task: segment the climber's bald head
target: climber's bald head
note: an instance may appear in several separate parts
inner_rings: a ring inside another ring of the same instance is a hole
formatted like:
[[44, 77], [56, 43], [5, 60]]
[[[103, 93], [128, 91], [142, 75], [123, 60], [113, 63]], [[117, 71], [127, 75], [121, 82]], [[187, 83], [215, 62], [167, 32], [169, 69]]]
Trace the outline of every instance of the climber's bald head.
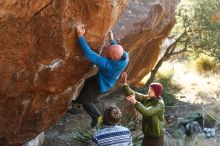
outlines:
[[123, 49], [121, 45], [112, 45], [108, 47], [107, 50], [107, 57], [112, 60], [120, 60], [121, 56], [122, 58], [123, 53]]

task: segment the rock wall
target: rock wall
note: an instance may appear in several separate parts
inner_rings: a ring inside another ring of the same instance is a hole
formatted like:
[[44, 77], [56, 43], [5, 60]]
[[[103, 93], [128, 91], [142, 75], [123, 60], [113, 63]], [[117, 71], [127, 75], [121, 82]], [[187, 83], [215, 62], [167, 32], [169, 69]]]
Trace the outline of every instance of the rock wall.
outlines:
[[154, 66], [160, 54], [160, 46], [162, 42], [169, 34], [175, 23], [175, 12], [178, 1], [176, 0], [157, 0], [159, 1], [151, 0], [133, 0], [135, 1], [130, 0], [128, 7], [124, 14], [119, 21], [119, 22], [114, 28], [115, 32], [119, 32], [116, 35], [120, 41], [120, 42], [129, 52], [130, 62], [126, 70], [128, 74], [128, 79], [130, 83], [139, 84], [142, 79], [149, 73]]
[[[174, 24], [175, 8], [176, 4], [175, 0], [136, 0], [129, 0], [127, 9], [118, 22], [119, 17], [126, 6], [127, 0], [110, 0], [106, 1], [100, 0], [85, 0], [81, 1], [73, 0], [13, 0], [0, 0], [0, 84], [0, 145], [19, 145], [31, 139], [38, 134], [46, 129], [54, 123], [65, 113], [72, 98], [75, 98], [79, 92], [84, 79], [91, 75], [91, 65], [83, 56], [76, 39], [74, 27], [77, 23], [84, 23], [87, 31], [85, 36], [92, 48], [98, 52], [104, 46], [105, 38], [108, 32], [114, 25], [114, 30], [115, 36], [125, 49], [129, 51], [130, 58], [130, 62], [127, 68], [128, 75], [130, 82], [137, 83], [150, 71], [156, 62], [160, 52], [160, 45], [164, 38], [166, 38]], [[117, 25], [114, 24], [118, 21]]]
[[77, 90], [82, 78], [89, 72], [91, 65], [83, 56], [81, 51], [77, 44], [74, 27], [77, 23], [81, 23], [85, 24], [87, 31], [85, 35], [91, 47], [98, 51], [104, 40], [107, 33], [118, 19], [127, 3], [127, 0], [109, 0], [107, 1], [99, 0], [11, 0], [0, 0], [0, 7], [0, 84], [0, 146], [11, 145], [19, 145], [32, 138], [50, 126], [62, 116], [67, 109], [73, 93]]

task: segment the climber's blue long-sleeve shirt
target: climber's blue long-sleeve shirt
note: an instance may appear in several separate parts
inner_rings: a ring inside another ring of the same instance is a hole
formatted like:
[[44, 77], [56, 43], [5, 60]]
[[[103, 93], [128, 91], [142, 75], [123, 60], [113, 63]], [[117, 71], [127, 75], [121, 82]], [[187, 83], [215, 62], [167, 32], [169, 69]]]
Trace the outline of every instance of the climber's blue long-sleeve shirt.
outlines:
[[[79, 43], [82, 49], [84, 54], [88, 59], [91, 63], [96, 64], [99, 69], [97, 77], [98, 77], [99, 89], [101, 93], [103, 93], [109, 90], [116, 82], [119, 79], [120, 75], [125, 68], [128, 63], [129, 59], [128, 53], [124, 51], [123, 55], [120, 60], [116, 61], [103, 57], [96, 53], [90, 48], [85, 39], [82, 35], [80, 38], [79, 36]], [[115, 40], [111, 40], [111, 45], [115, 45], [117, 44]]]

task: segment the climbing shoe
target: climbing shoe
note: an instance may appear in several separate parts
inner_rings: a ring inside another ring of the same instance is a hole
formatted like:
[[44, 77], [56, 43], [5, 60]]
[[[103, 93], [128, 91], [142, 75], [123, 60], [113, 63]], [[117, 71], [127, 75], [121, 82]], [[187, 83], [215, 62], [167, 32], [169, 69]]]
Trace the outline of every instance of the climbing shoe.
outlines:
[[91, 127], [93, 128], [98, 125], [101, 125], [102, 123], [102, 117], [100, 116], [97, 118], [92, 118]]
[[71, 108], [70, 110], [69, 108], [67, 112], [71, 114], [80, 114], [82, 111], [76, 108]]
[[71, 114], [81, 114], [82, 112], [82, 108], [80, 104], [72, 104], [72, 108], [68, 109], [68, 111], [67, 112]]

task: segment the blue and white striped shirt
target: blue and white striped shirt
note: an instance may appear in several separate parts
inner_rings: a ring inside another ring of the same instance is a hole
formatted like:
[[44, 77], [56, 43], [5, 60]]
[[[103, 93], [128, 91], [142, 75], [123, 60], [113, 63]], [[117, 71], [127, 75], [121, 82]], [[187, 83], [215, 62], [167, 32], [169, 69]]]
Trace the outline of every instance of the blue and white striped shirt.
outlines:
[[121, 126], [119, 126], [115, 125], [117, 126], [104, 126], [104, 128], [94, 133], [92, 141], [92, 146], [132, 146], [132, 138], [131, 133], [129, 129]]

